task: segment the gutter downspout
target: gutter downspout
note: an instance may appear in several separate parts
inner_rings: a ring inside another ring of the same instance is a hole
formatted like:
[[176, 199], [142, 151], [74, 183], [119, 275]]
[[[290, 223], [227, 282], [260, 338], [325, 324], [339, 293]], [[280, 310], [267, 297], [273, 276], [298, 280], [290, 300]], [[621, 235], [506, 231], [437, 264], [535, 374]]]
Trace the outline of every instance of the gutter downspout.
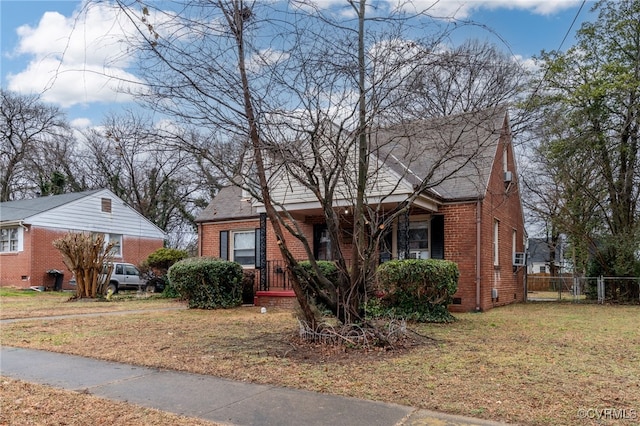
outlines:
[[476, 311], [479, 312], [481, 311], [481, 227], [482, 221], [481, 208], [482, 204], [479, 198], [477, 202], [476, 221]]

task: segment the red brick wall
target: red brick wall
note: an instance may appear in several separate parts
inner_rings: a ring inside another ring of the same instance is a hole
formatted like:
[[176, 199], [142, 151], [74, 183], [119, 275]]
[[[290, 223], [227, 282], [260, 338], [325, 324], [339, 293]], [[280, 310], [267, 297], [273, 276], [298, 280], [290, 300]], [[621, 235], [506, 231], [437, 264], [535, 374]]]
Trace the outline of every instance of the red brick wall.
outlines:
[[[215, 223], [204, 223], [199, 226], [199, 255], [203, 256], [220, 257], [220, 231], [227, 231], [249, 230], [259, 228], [259, 219], [253, 220], [234, 221]], [[267, 252], [266, 256], [267, 260], [283, 260], [272, 225], [267, 220], [267, 227], [266, 244]], [[288, 248], [296, 259], [305, 259], [308, 258], [301, 242], [287, 232], [285, 238]], [[302, 221], [298, 224], [312, 242], [313, 232], [313, 224], [307, 223]]]
[[[53, 241], [66, 235], [67, 231], [55, 230], [45, 228], [31, 227], [29, 231], [24, 233], [24, 251], [17, 254], [0, 254], [0, 286], [20, 287], [41, 286], [52, 287], [55, 279], [46, 272], [51, 269], [58, 269], [64, 273], [64, 282], [67, 283], [71, 279], [72, 274], [63, 263], [62, 256], [53, 246]], [[143, 261], [150, 253], [163, 246], [163, 240], [124, 236], [122, 244], [124, 256], [116, 260], [137, 264]], [[29, 276], [28, 280], [22, 280], [21, 276]]]
[[451, 305], [451, 310], [458, 311], [471, 311], [476, 309], [476, 240], [476, 219], [477, 203], [468, 203], [443, 206], [438, 212], [444, 214], [445, 259], [457, 263], [460, 274], [458, 285], [458, 290], [454, 297], [460, 300], [460, 305]]
[[[271, 296], [270, 292], [258, 291], [255, 298], [255, 305], [263, 307], [275, 307], [292, 309], [299, 306], [296, 298], [294, 292], [281, 292], [282, 294], [272, 295]], [[285, 293], [290, 293], [288, 294], [283, 294]]]
[[259, 219], [254, 220], [236, 221], [231, 222], [209, 223], [204, 223], [199, 226], [199, 256], [220, 258], [220, 231], [239, 230], [250, 230], [260, 228]]
[[[516, 252], [524, 252], [524, 227], [522, 206], [520, 200], [518, 181], [512, 148], [508, 136], [503, 136], [497, 154], [488, 188], [487, 194], [482, 204], [482, 259], [481, 308], [485, 310], [494, 307], [524, 300], [524, 268], [513, 269], [513, 231], [516, 231]], [[499, 265], [495, 266], [493, 260], [493, 229], [495, 220], [499, 220]], [[512, 172], [512, 184], [506, 184], [504, 180], [503, 155], [507, 155], [507, 170]], [[492, 299], [491, 288], [498, 289], [498, 299]]]
[[[24, 229], [23, 236], [23, 251], [16, 253], [0, 253], [0, 286], [21, 287], [29, 287], [37, 284], [31, 284], [31, 271], [30, 267], [31, 251], [31, 232]], [[21, 279], [24, 275], [25, 279]]]

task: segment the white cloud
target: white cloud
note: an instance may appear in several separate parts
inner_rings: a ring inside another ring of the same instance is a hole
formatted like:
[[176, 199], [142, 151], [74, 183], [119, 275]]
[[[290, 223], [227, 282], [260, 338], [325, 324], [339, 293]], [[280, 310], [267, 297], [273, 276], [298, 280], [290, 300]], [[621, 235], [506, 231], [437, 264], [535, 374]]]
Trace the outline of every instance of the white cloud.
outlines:
[[70, 126], [75, 129], [81, 130], [90, 128], [92, 125], [92, 121], [88, 118], [79, 118], [75, 119], [70, 122]]
[[[405, 9], [410, 6], [414, 11], [425, 12], [434, 17], [446, 18], [465, 19], [469, 18], [473, 12], [482, 9], [514, 9], [529, 10], [533, 13], [541, 15], [550, 15], [575, 6], [581, 3], [582, 0], [416, 0], [412, 2], [408, 2], [401, 0], [386, 0], [391, 6]], [[335, 4], [332, 2], [322, 2], [321, 0], [320, 4]]]
[[104, 4], [79, 9], [68, 17], [56, 12], [46, 12], [35, 27], [24, 25], [17, 29], [19, 42], [14, 54], [25, 55], [31, 58], [26, 69], [7, 76], [9, 90], [31, 94], [41, 94], [44, 101], [67, 107], [98, 102], [107, 103], [131, 101], [131, 97], [124, 93], [129, 89], [135, 90], [140, 81], [126, 68], [131, 65], [133, 59], [128, 50], [127, 33], [133, 34], [131, 23], [124, 19], [117, 9]]

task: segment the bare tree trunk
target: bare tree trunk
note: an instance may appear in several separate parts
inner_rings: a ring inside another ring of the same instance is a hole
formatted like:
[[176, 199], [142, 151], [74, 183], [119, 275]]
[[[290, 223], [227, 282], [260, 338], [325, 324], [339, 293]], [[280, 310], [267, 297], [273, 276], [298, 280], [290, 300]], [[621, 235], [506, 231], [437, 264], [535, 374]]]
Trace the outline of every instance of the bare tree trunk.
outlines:
[[[253, 107], [251, 92], [246, 70], [244, 44], [244, 21], [250, 18], [250, 9], [244, 7], [242, 1], [233, 2], [232, 10], [225, 8], [223, 3], [219, 1], [219, 6], [224, 12], [230, 27], [234, 34], [238, 51], [238, 69], [241, 78], [245, 112], [249, 131], [249, 137], [252, 145], [255, 164], [260, 185], [263, 204], [277, 239], [279, 248], [290, 270], [294, 269], [297, 263], [287, 247], [285, 235], [280, 224], [280, 220], [271, 200], [270, 191], [267, 180], [264, 159], [262, 153], [262, 145]], [[297, 299], [306, 321], [311, 327], [315, 328], [317, 321], [316, 317], [295, 273], [292, 273], [292, 285]]]

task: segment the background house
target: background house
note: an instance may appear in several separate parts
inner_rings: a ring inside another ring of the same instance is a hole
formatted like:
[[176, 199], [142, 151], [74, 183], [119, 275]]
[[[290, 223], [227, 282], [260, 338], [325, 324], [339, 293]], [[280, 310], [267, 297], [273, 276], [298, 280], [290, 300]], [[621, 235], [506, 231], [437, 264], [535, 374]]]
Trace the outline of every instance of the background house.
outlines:
[[[527, 245], [527, 273], [530, 274], [539, 274], [537, 273], [547, 274], [551, 272], [551, 243], [544, 238], [529, 238]], [[557, 269], [557, 273], [569, 272], [564, 260], [564, 244], [561, 239], [555, 247], [554, 263]]]
[[53, 286], [55, 277], [46, 272], [52, 270], [63, 271], [64, 281], [68, 282], [72, 275], [63, 263], [61, 254], [53, 247], [52, 242], [70, 232], [87, 232], [104, 234], [107, 240], [115, 243], [115, 260], [137, 264], [157, 249], [163, 247], [165, 236], [164, 232], [125, 203], [111, 191], [102, 189], [0, 203], [0, 285], [16, 287]]
[[[524, 275], [523, 252], [526, 237], [508, 116], [504, 107], [443, 119], [416, 122], [398, 129], [384, 129], [374, 136], [380, 143], [372, 163], [379, 167], [376, 181], [368, 193], [369, 200], [379, 200], [392, 208], [408, 198], [416, 184], [431, 171], [441, 152], [450, 149], [448, 161], [438, 166], [435, 185], [422, 193], [412, 202], [410, 210], [396, 220], [380, 248], [380, 260], [414, 258], [440, 258], [457, 262], [460, 271], [459, 288], [451, 308], [455, 311], [485, 310], [500, 305], [524, 300]], [[282, 261], [274, 235], [261, 204], [250, 198], [239, 188], [230, 187], [223, 189], [197, 219], [199, 236], [199, 254], [239, 261], [245, 268], [256, 270], [257, 304], [283, 303], [281, 297], [294, 295], [287, 287], [287, 272]], [[286, 177], [274, 181], [271, 196], [278, 203], [282, 203], [313, 243], [313, 250], [315, 258], [330, 260], [326, 228], [319, 204], [307, 190]], [[349, 200], [337, 199], [334, 205], [342, 216], [344, 253], [350, 253]], [[300, 259], [307, 258], [303, 249], [293, 238], [288, 240], [291, 251]], [[338, 188], [335, 193], [349, 193]]]

